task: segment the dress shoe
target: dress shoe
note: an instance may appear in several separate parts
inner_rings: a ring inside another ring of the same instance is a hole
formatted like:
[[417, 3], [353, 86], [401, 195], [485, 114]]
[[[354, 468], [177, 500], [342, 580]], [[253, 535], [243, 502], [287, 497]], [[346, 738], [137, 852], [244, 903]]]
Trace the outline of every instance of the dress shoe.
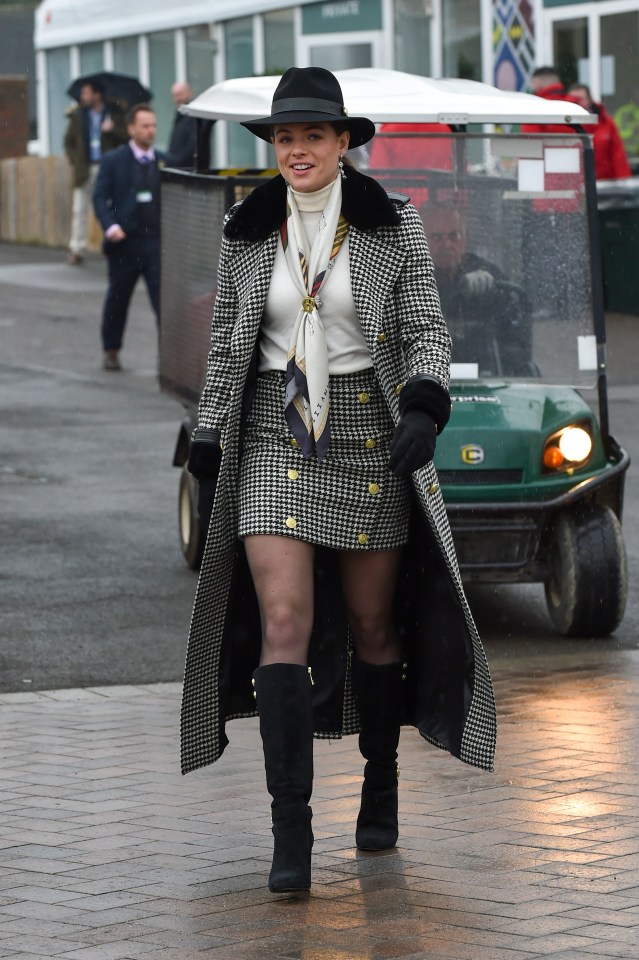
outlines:
[[103, 365], [103, 369], [110, 371], [119, 371], [122, 369], [117, 350], [108, 350], [104, 352]]
[[68, 256], [68, 264], [75, 266], [81, 265], [83, 262], [83, 258], [80, 254], [71, 252]]

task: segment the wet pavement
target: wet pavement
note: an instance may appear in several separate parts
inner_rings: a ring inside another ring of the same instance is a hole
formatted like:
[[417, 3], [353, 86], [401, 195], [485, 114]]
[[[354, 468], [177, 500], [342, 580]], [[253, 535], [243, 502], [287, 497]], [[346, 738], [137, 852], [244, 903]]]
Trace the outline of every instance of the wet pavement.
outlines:
[[639, 652], [625, 651], [589, 662], [559, 663], [553, 673], [533, 676], [520, 664], [500, 663], [494, 671], [500, 722], [496, 773], [480, 773], [428, 745], [409, 727], [401, 731], [400, 838], [397, 849], [380, 855], [356, 852], [353, 839], [362, 767], [355, 738], [315, 744], [313, 887], [309, 895], [272, 896], [266, 888], [271, 849], [270, 824], [256, 721], [245, 720], [229, 723], [230, 745], [217, 765], [181, 778], [177, 762], [178, 683], [0, 695], [0, 721], [3, 733], [0, 791], [0, 958], [88, 960], [184, 960], [205, 955], [212, 960], [440, 960], [572, 960], [639, 957]]
[[[639, 567], [639, 480], [629, 471], [624, 524], [632, 590], [625, 618], [614, 637], [602, 641], [558, 639], [549, 626], [540, 586], [475, 588], [468, 593], [486, 645], [496, 688], [499, 722], [496, 772], [491, 775], [465, 766], [404, 729], [400, 747], [400, 840], [397, 850], [382, 854], [357, 853], [353, 842], [363, 764], [354, 738], [315, 745], [313, 886], [309, 896], [272, 896], [266, 888], [271, 848], [269, 805], [255, 720], [233, 721], [228, 727], [231, 744], [217, 765], [182, 778], [178, 766], [179, 695], [185, 635], [196, 580], [177, 551], [174, 513], [177, 476], [170, 463], [181, 410], [155, 386], [155, 331], [144, 293], [135, 294], [122, 377], [116, 381], [99, 369], [98, 322], [105, 265], [95, 256], [79, 271], [64, 265], [64, 253], [2, 246], [0, 250], [0, 363], [2, 522], [0, 677], [0, 769], [0, 957], [18, 960], [186, 960], [201, 956], [223, 960], [498, 960], [639, 958], [639, 603], [635, 588]], [[639, 317], [615, 317], [609, 327], [612, 427], [634, 458], [639, 452], [637, 364], [639, 360]]]

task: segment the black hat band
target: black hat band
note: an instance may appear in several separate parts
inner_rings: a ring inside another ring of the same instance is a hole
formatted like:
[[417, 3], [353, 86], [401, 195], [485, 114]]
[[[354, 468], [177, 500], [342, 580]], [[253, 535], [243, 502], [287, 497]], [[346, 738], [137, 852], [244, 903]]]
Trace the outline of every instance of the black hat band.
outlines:
[[338, 117], [347, 117], [348, 115], [344, 106], [334, 101], [315, 98], [298, 97], [273, 101], [272, 106], [272, 115], [288, 112], [307, 111], [333, 114]]

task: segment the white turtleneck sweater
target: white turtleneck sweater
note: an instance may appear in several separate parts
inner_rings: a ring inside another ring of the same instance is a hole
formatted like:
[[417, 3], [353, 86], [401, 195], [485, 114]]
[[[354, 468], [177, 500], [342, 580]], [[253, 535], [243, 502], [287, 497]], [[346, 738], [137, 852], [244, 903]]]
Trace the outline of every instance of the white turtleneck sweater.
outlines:
[[[372, 367], [371, 357], [356, 312], [352, 294], [349, 265], [349, 240], [347, 235], [334, 262], [333, 267], [319, 294], [321, 304], [319, 311], [324, 327], [328, 350], [329, 374], [341, 374], [354, 372]], [[292, 281], [280, 237], [278, 245], [261, 327], [259, 371], [285, 370], [293, 326], [300, 306], [300, 295]], [[332, 182], [319, 191], [308, 193], [293, 191], [308, 242], [306, 249], [310, 252], [312, 241], [316, 234], [323, 209], [333, 186]]]

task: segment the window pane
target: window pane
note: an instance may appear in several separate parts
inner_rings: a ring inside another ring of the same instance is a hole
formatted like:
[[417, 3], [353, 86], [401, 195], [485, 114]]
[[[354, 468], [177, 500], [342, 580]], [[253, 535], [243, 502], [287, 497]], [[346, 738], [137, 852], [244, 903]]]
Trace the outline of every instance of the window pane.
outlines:
[[588, 52], [588, 28], [586, 18], [577, 18], [570, 21], [557, 21], [554, 26], [554, 37], [555, 63], [558, 69], [562, 83], [567, 87], [574, 83], [581, 83], [590, 84]]
[[[229, 21], [225, 25], [225, 39], [226, 73], [227, 78], [231, 78], [253, 76], [253, 45], [252, 18], [248, 17]], [[229, 165], [241, 167], [253, 167], [256, 162], [256, 138], [237, 123], [229, 122], [228, 130]]]
[[81, 75], [85, 75], [95, 73], [103, 70], [104, 66], [103, 49], [103, 44], [99, 42], [85, 44], [80, 47], [80, 69]]
[[288, 9], [269, 12], [264, 15], [265, 69], [266, 74], [277, 74], [282, 73], [295, 63], [294, 40], [294, 16], [293, 9]]
[[482, 79], [481, 60], [480, 3], [475, 0], [444, 0], [442, 14], [444, 76], [478, 80]]
[[[186, 37], [187, 81], [192, 88], [195, 96], [207, 89], [214, 83], [214, 48], [211, 39], [209, 25], [205, 24], [186, 28], [185, 33]], [[210, 139], [211, 158], [215, 157], [217, 129], [217, 123], [212, 128]]]
[[423, 0], [395, 0], [394, 12], [395, 16], [395, 68], [410, 73], [426, 76], [430, 76], [430, 17], [425, 14]]
[[59, 48], [47, 51], [46, 56], [48, 92], [48, 112], [50, 128], [50, 152], [54, 154], [63, 153], [63, 140], [67, 122], [65, 112], [72, 103], [65, 92], [71, 81], [70, 71], [69, 48]]
[[185, 30], [186, 40], [187, 80], [196, 95], [211, 86], [214, 81], [213, 47], [210, 36], [208, 24], [190, 27]]
[[176, 73], [174, 33], [170, 30], [165, 32], [150, 34], [149, 39], [150, 83], [153, 94], [153, 106], [156, 111], [158, 124], [157, 145], [161, 150], [167, 146], [174, 115], [174, 108], [170, 94], [170, 89], [175, 80]]
[[113, 43], [114, 57], [114, 68], [115, 72], [121, 73], [137, 77], [139, 74], [138, 37], [123, 37], [114, 39]]
[[227, 78], [249, 77], [253, 75], [253, 45], [252, 18], [247, 17], [229, 21], [225, 25], [225, 40], [226, 74]]
[[613, 115], [622, 137], [630, 161], [634, 164], [639, 161], [639, 79], [637, 71], [637, 63], [639, 59], [639, 13], [632, 12], [601, 17], [602, 91], [602, 98], [606, 107]]

